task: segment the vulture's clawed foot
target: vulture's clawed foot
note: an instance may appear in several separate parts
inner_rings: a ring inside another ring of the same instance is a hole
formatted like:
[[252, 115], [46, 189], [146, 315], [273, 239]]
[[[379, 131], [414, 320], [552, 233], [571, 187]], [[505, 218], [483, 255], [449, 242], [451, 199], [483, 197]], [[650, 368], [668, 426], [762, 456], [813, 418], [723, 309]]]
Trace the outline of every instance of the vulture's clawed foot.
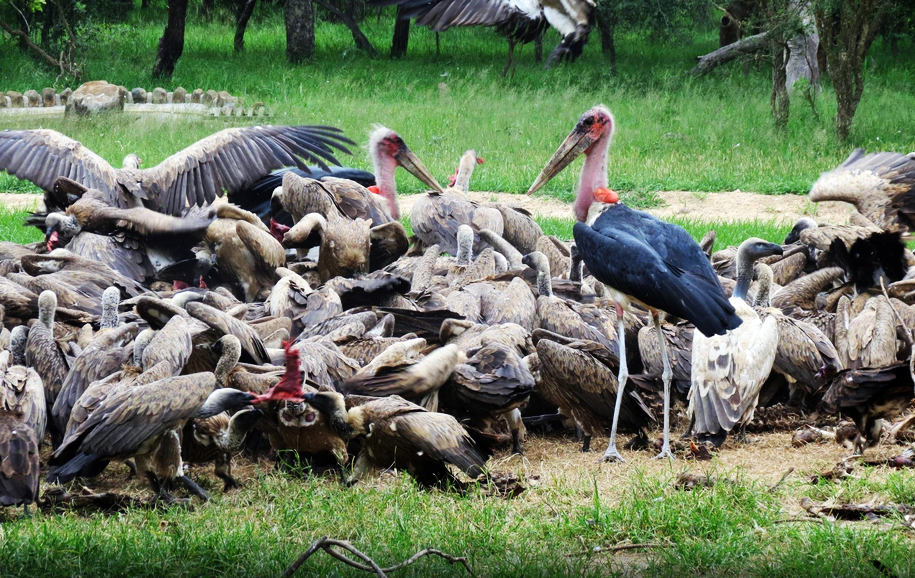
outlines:
[[232, 490], [240, 488], [241, 484], [231, 475], [226, 474], [219, 476], [224, 482], [222, 493], [227, 493]]
[[184, 474], [176, 479], [181, 482], [190, 493], [196, 496], [205, 502], [210, 501], [210, 495], [201, 487]]
[[512, 443], [512, 454], [515, 455], [522, 455], [523, 457], [524, 453], [523, 448], [520, 442], [516, 441]]
[[582, 441], [581, 452], [586, 453], [590, 452], [591, 436], [589, 435], [584, 435], [581, 441]]

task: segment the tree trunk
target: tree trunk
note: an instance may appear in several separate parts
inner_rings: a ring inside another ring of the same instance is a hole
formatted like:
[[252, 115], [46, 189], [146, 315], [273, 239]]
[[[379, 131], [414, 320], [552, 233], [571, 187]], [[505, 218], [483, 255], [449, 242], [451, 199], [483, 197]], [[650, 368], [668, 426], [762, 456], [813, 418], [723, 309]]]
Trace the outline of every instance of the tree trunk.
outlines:
[[610, 62], [611, 76], [617, 76], [617, 57], [615, 45], [615, 32], [616, 18], [609, 16], [599, 11], [596, 18], [599, 31], [600, 31], [602, 53], [609, 57]]
[[209, 21], [212, 19], [215, 8], [215, 0], [203, 0], [201, 6], [200, 14], [201, 18], [205, 21]]
[[773, 86], [770, 101], [776, 131], [781, 133], [786, 130], [790, 112], [790, 103], [786, 80], [787, 78], [788, 46], [777, 41], [772, 41]]
[[141, 3], [141, 10], [145, 10], [149, 8], [149, 0], [142, 0]]
[[287, 42], [286, 55], [290, 63], [297, 64], [314, 56], [315, 48], [314, 14], [311, 0], [285, 0], [285, 18]]
[[158, 45], [157, 55], [152, 74], [156, 78], [171, 78], [176, 64], [182, 54], [184, 46], [184, 38], [188, 0], [168, 0], [168, 18], [166, 27]]
[[247, 26], [256, 4], [256, 0], [242, 0], [237, 16], [236, 30], [233, 43], [235, 52], [245, 51], [244, 38]]
[[409, 38], [410, 22], [409, 18], [403, 16], [403, 5], [398, 5], [396, 14], [394, 31], [393, 36], [390, 57], [393, 59], [405, 56], [407, 53]]
[[789, 91], [800, 78], [807, 78], [815, 94], [818, 89], [820, 73], [817, 58], [817, 52], [819, 44], [819, 37], [816, 32], [810, 30], [813, 20], [810, 13], [811, 3], [807, 0], [791, 0], [792, 7], [796, 9], [804, 27], [804, 31], [788, 41], [789, 56], [786, 65], [786, 84]]
[[763, 32], [718, 49], [711, 53], [697, 57], [698, 63], [689, 73], [693, 75], [704, 75], [720, 65], [724, 64], [744, 55], [755, 53], [768, 47], [769, 43], [768, 37], [768, 33]]
[[845, 142], [848, 138], [857, 107], [863, 94], [864, 82], [863, 67], [868, 52], [877, 34], [888, 4], [885, 0], [844, 0], [836, 11], [830, 3], [817, 4], [814, 10], [817, 28], [822, 46], [825, 48], [828, 71], [831, 77], [837, 100], [836, 133], [838, 139]]
[[719, 31], [719, 46], [723, 47], [736, 42], [742, 38], [744, 30], [744, 23], [754, 12], [757, 6], [756, 0], [731, 0], [725, 9], [725, 13], [720, 20]]

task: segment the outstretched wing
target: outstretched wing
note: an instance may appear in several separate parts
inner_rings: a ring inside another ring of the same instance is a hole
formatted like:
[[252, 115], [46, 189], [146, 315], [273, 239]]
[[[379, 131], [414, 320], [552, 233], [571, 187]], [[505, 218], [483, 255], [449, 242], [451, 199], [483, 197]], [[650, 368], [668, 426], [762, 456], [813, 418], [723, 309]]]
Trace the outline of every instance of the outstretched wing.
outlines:
[[121, 193], [117, 178], [117, 171], [107, 161], [78, 142], [56, 131], [48, 129], [8, 130], [0, 131], [0, 171], [6, 171], [19, 178], [30, 181], [45, 191], [52, 191], [57, 177], [66, 177], [86, 187], [103, 191], [109, 204], [117, 206], [125, 206], [119, 201]]
[[334, 148], [351, 155], [345, 144], [356, 144], [344, 136], [338, 128], [323, 126], [255, 126], [225, 129], [201, 140], [166, 159], [157, 166], [136, 172], [143, 189], [151, 193], [150, 208], [172, 215], [179, 215], [186, 204], [203, 206], [211, 203], [225, 191], [230, 195], [250, 187], [276, 169], [288, 166], [295, 166], [307, 172], [306, 162], [316, 164], [327, 171], [327, 162], [340, 165], [334, 155]]

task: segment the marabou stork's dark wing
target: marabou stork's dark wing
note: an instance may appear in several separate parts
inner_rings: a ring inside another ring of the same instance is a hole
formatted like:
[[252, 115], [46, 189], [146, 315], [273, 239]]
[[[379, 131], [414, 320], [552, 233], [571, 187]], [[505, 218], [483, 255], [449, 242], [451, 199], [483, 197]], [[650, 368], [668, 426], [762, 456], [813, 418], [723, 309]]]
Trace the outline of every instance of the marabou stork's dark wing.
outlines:
[[53, 191], [58, 177], [66, 177], [88, 188], [96, 189], [102, 192], [108, 205], [126, 207], [118, 179], [118, 172], [107, 161], [78, 142], [56, 131], [48, 129], [0, 131], [0, 171], [6, 171], [19, 178], [30, 181], [45, 191]]
[[201, 140], [166, 159], [156, 167], [135, 171], [141, 185], [151, 196], [150, 207], [171, 215], [179, 215], [188, 203], [193, 206], [210, 204], [225, 190], [229, 195], [248, 188], [274, 170], [286, 166], [295, 166], [307, 172], [308, 168], [303, 160], [327, 169], [325, 161], [340, 164], [334, 156], [334, 148], [350, 154], [345, 145], [354, 143], [343, 135], [339, 129], [323, 126], [256, 126], [225, 129]]
[[706, 256], [692, 238], [682, 229], [621, 205], [616, 205], [606, 210], [596, 221], [593, 228], [583, 223], [576, 223], [573, 232], [577, 246], [592, 275], [603, 283], [649, 306], [690, 321], [706, 336], [721, 334], [740, 325], [741, 321], [728, 301]]

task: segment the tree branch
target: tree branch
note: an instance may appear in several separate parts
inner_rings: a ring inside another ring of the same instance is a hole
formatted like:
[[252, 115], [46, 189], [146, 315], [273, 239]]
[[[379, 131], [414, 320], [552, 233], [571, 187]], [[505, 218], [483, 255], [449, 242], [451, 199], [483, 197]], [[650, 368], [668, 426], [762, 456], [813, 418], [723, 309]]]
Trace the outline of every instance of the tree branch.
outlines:
[[45, 60], [50, 64], [55, 67], [65, 71], [76, 79], [82, 78], [82, 72], [71, 64], [65, 62], [63, 59], [59, 60], [55, 59], [32, 41], [28, 34], [20, 30], [13, 29], [4, 22], [0, 21], [0, 27], [12, 36], [20, 38], [24, 41], [29, 48], [36, 52]]
[[372, 59], [376, 58], [380, 55], [368, 39], [361, 30], [358, 25], [349, 15], [332, 5], [321, 0], [313, 0], [314, 3], [320, 6], [337, 17], [351, 30], [356, 47], [367, 52]]
[[[425, 549], [415, 554], [406, 560], [388, 568], [382, 568], [368, 556], [357, 549], [348, 542], [333, 539], [323, 536], [311, 544], [307, 550], [287, 568], [280, 578], [289, 578], [315, 553], [319, 550], [323, 550], [332, 557], [351, 567], [368, 572], [373, 572], [380, 578], [386, 578], [387, 574], [401, 569], [414, 563], [423, 557], [432, 555], [440, 557], [452, 564], [457, 563], [462, 564], [467, 572], [471, 577], [475, 577], [465, 557], [455, 557], [442, 552], [436, 549]], [[362, 560], [365, 564], [360, 563], [333, 549], [340, 548]]]
[[706, 74], [715, 68], [721, 65], [731, 61], [741, 56], [754, 53], [764, 49], [769, 45], [768, 32], [764, 32], [756, 35], [747, 37], [739, 41], [720, 48], [711, 53], [697, 57], [698, 63], [694, 68], [689, 71], [689, 74], [699, 76]]

